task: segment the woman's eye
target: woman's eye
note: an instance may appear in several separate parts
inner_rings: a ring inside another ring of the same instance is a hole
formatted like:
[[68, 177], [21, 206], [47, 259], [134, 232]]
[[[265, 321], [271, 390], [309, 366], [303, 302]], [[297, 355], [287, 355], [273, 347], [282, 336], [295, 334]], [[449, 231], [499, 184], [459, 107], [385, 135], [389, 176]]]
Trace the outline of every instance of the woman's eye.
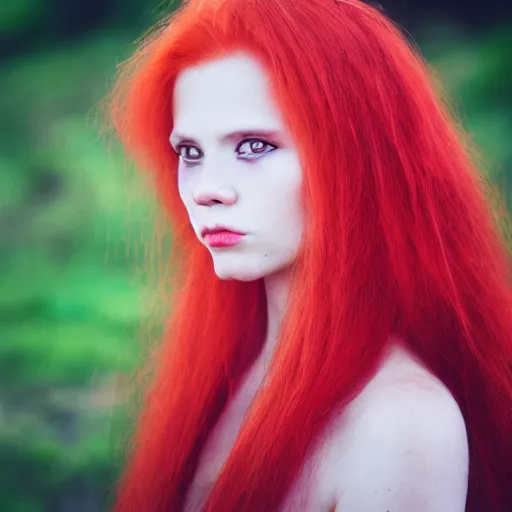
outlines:
[[185, 162], [190, 163], [194, 163], [200, 160], [203, 156], [201, 151], [197, 147], [193, 146], [188, 146], [182, 145], [177, 148], [177, 151], [181, 159]]
[[278, 148], [276, 146], [263, 140], [259, 139], [250, 139], [242, 141], [237, 147], [236, 150], [238, 157], [245, 159], [252, 159], [257, 158], [274, 150]]

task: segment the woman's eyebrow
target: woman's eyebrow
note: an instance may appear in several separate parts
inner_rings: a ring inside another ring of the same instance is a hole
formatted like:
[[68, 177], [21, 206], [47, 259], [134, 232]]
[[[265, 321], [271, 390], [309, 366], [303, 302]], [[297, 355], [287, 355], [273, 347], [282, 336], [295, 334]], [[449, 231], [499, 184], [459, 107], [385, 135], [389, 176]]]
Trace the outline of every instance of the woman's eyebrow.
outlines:
[[[246, 129], [242, 130], [237, 130], [224, 135], [220, 137], [221, 142], [231, 142], [250, 137], [275, 140], [283, 138], [283, 135], [281, 131], [277, 129]], [[197, 144], [197, 141], [191, 136], [181, 133], [173, 131], [169, 138], [170, 144], [174, 147], [185, 142], [190, 143]]]
[[197, 144], [197, 142], [192, 137], [176, 132], [173, 131], [170, 136], [169, 140], [172, 146], [175, 147], [184, 142]]
[[250, 129], [248, 130], [240, 130], [232, 132], [222, 137], [222, 141], [237, 141], [241, 139], [252, 137], [256, 138], [269, 139], [273, 139], [281, 137], [281, 132], [276, 129], [271, 130], [265, 129], [266, 130], [256, 129]]

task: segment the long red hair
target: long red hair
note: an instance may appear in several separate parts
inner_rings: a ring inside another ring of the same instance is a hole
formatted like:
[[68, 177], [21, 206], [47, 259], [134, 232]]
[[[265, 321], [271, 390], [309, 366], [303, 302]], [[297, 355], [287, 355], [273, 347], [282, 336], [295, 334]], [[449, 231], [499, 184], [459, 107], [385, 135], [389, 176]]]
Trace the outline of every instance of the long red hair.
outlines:
[[465, 418], [470, 447], [470, 476], [467, 511], [512, 511], [512, 301], [509, 254], [496, 226], [484, 181], [479, 177], [460, 131], [435, 93], [423, 61], [388, 18], [375, 9], [356, 0], [190, 0], [146, 38], [136, 54], [123, 67], [112, 97], [111, 109], [114, 126], [129, 155], [153, 175], [155, 186], [172, 226], [183, 281], [174, 293], [172, 314], [154, 364], [155, 373], [147, 393], [116, 501], [115, 512], [180, 512], [204, 443], [243, 375], [261, 349], [266, 326], [265, 296], [261, 282], [243, 283], [216, 279], [208, 252], [196, 240], [176, 187], [177, 158], [168, 141], [173, 121], [172, 94], [175, 78], [182, 69], [231, 52], [246, 51], [258, 59], [269, 73], [274, 97], [298, 146], [303, 165], [306, 224], [303, 245], [293, 270], [289, 305], [267, 383], [260, 390], [204, 508], [209, 512], [276, 511], [333, 414], [340, 413], [374, 374], [390, 336], [395, 333], [452, 392]]

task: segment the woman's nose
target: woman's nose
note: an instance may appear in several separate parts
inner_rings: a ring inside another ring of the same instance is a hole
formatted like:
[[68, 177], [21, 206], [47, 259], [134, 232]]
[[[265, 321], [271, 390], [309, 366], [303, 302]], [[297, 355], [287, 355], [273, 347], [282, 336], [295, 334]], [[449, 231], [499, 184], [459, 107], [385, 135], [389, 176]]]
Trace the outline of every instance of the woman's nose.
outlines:
[[216, 186], [212, 184], [208, 185], [206, 184], [198, 187], [194, 190], [192, 196], [196, 204], [203, 206], [212, 206], [216, 204], [222, 204], [228, 206], [236, 203], [237, 199], [236, 191], [232, 187], [224, 186]]

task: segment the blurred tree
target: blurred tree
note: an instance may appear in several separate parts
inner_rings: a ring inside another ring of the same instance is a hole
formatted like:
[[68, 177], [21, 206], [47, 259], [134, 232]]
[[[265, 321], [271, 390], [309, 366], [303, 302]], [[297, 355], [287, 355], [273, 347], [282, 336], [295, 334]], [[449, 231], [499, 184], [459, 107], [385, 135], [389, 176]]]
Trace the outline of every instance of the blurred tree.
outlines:
[[106, 91], [108, 77], [114, 73], [117, 56], [128, 47], [126, 39], [117, 42], [101, 36], [88, 40], [29, 58], [11, 61], [2, 68], [3, 79], [0, 83], [0, 106], [3, 121], [0, 130], [0, 263], [3, 269], [0, 292], [0, 511], [101, 511], [114, 476], [111, 411], [120, 398], [116, 391], [116, 373], [129, 371], [138, 352], [137, 337], [143, 311], [141, 281], [135, 273], [144, 258], [145, 245], [139, 238], [150, 231], [150, 199], [127, 185], [132, 178], [123, 165], [119, 149], [108, 151], [98, 134], [91, 109]]

